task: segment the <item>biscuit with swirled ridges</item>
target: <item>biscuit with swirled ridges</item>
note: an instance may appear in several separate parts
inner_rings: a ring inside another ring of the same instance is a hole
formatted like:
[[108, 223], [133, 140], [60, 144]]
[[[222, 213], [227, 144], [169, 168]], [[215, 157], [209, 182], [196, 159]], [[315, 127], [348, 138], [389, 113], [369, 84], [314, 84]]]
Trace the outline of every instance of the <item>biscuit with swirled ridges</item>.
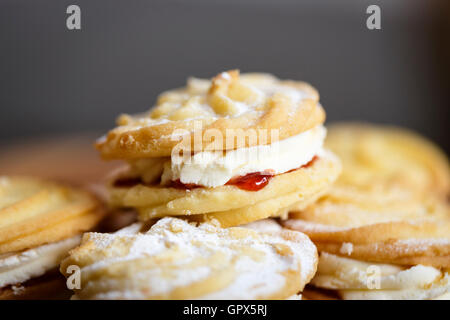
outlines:
[[317, 252], [311, 241], [302, 233], [287, 230], [275, 233], [255, 231], [240, 227], [223, 229], [207, 223], [197, 226], [175, 218], [162, 218], [146, 232], [132, 226], [113, 234], [88, 233], [84, 235], [81, 246], [71, 251], [70, 256], [61, 263], [61, 272], [67, 276], [71, 275], [65, 271], [71, 264], [80, 267], [81, 282], [80, 289], [76, 289], [74, 298], [83, 299], [286, 299], [299, 293], [314, 274], [317, 261]]
[[[195, 142], [196, 134], [209, 133], [211, 128], [218, 130], [218, 140], [228, 145], [229, 140], [236, 143], [232, 149], [218, 144], [219, 151], [214, 147], [205, 149], [190, 146], [180, 154], [176, 151], [179, 146], [167, 145], [163, 146], [148, 139], [139, 140], [138, 144], [147, 151], [142, 153], [140, 148], [130, 147], [134, 154], [117, 153], [118, 157], [129, 162], [124, 169], [112, 175], [108, 186], [111, 206], [121, 208], [136, 208], [141, 221], [168, 216], [182, 216], [196, 222], [219, 221], [223, 227], [235, 226], [270, 217], [284, 216], [293, 208], [304, 208], [324, 193], [337, 177], [341, 169], [338, 158], [322, 147], [327, 133], [323, 125], [324, 113], [318, 101], [317, 92], [304, 83], [279, 80], [267, 74], [248, 74], [240, 75], [236, 70], [220, 74], [211, 80], [190, 80], [186, 88], [166, 92], [160, 97], [159, 102], [149, 115], [138, 117], [132, 121], [144, 121], [132, 130], [151, 130], [157, 121], [162, 126], [209, 117], [215, 121], [203, 131], [193, 132]], [[132, 128], [119, 126], [110, 133], [107, 139], [98, 145], [103, 154], [103, 146], [109, 150], [111, 141], [117, 138], [118, 131], [127, 135]], [[245, 132], [253, 130], [261, 132], [271, 128], [278, 134], [264, 142], [257, 139], [264, 137], [258, 134], [256, 141], [246, 137]], [[257, 125], [247, 119], [236, 128], [232, 121], [256, 115], [261, 117]], [[172, 130], [166, 129], [164, 136], [172, 135]], [[234, 131], [242, 129], [243, 139]], [[162, 147], [158, 152], [153, 150], [154, 146]], [[181, 136], [182, 146], [187, 135]], [[175, 152], [166, 152], [166, 147]], [[192, 109], [199, 113], [191, 114]]]
[[387, 299], [400, 300], [430, 300], [449, 299], [450, 287], [450, 282], [449, 269], [445, 268], [440, 268], [419, 264], [411, 266], [404, 266], [392, 264], [387, 264], [362, 261], [331, 254], [325, 252], [321, 252], [319, 262], [318, 271], [311, 283], [316, 287], [336, 290], [338, 295], [342, 298], [348, 300], [382, 300]]
[[390, 185], [401, 186], [421, 192], [431, 192], [444, 197], [450, 196], [450, 170], [449, 161], [445, 153], [432, 142], [416, 133], [406, 129], [390, 126], [386, 126], [357, 123], [343, 123], [328, 126], [328, 133], [325, 145], [331, 150], [342, 160], [344, 168], [339, 180], [345, 184], [364, 187], [376, 181]]
[[315, 242], [319, 248], [338, 255], [343, 243], [352, 243], [351, 257], [359, 259], [381, 262], [393, 262], [406, 265], [425, 263], [430, 265], [450, 267], [450, 210], [447, 200], [442, 196], [448, 193], [447, 183], [449, 170], [447, 159], [440, 150], [422, 137], [418, 138], [414, 135], [400, 129], [358, 125], [342, 125], [331, 127], [326, 143], [333, 151], [340, 155], [343, 165], [343, 171], [337, 182], [325, 195], [312, 205], [304, 209], [293, 212], [290, 220], [283, 222], [285, 226], [307, 233]]
[[69, 250], [78, 245], [81, 239], [80, 234], [93, 228], [104, 215], [105, 211], [101, 204], [90, 194], [82, 190], [47, 181], [29, 177], [13, 177], [1, 176], [0, 181], [0, 298], [9, 299], [13, 298], [20, 299], [39, 296], [39, 292], [45, 294], [46, 287], [54, 286], [62, 289], [64, 285], [58, 285], [58, 279], [47, 277], [47, 273], [56, 268]]
[[[355, 298], [374, 299], [390, 298], [395, 299], [432, 299], [444, 296], [448, 291], [448, 270], [450, 266], [450, 208], [445, 196], [448, 192], [447, 182], [448, 162], [442, 152], [423, 138], [417, 138], [399, 129], [386, 129], [369, 126], [342, 125], [330, 130], [327, 145], [340, 155], [343, 162], [343, 174], [329, 191], [315, 203], [303, 209], [292, 212], [289, 219], [282, 222], [285, 227], [304, 232], [313, 240], [321, 254], [319, 261], [319, 271], [313, 284], [322, 288], [335, 290], [345, 299]], [[349, 281], [353, 276], [358, 278], [372, 265], [389, 279], [398, 279], [396, 285], [382, 285], [381, 289], [365, 291], [364, 284]], [[415, 283], [419, 278], [430, 279], [425, 283]]]
[[370, 191], [366, 190], [358, 190], [340, 186], [334, 186], [331, 191], [312, 205], [303, 210], [292, 213], [290, 219], [283, 222], [284, 226], [307, 233], [320, 249], [331, 253], [340, 254], [343, 242], [352, 244], [352, 251], [347, 255], [353, 258], [381, 262], [389, 262], [407, 265], [422, 263], [430, 265], [450, 267], [450, 213], [449, 206], [438, 198], [427, 196], [421, 197], [417, 194], [395, 188], [389, 188], [382, 191], [380, 187]]
[[[207, 146], [209, 151], [231, 149], [271, 143], [306, 131], [324, 122], [325, 114], [318, 101], [319, 96], [316, 90], [307, 83], [287, 80], [282, 81], [269, 74], [257, 73], [241, 74], [236, 70], [221, 73], [211, 80], [190, 78], [185, 87], [164, 92], [159, 96], [155, 107], [147, 113], [135, 116], [123, 115], [118, 119], [118, 126], [97, 142], [97, 146], [102, 156], [108, 159], [132, 159], [170, 156], [173, 148], [181, 141], [174, 138], [181, 129], [192, 136], [193, 143], [195, 134], [201, 134], [203, 138], [199, 145], [192, 145], [192, 152], [203, 151]], [[247, 131], [251, 133], [256, 132], [256, 139], [238, 141], [232, 145], [227, 145], [225, 141], [217, 142], [202, 135], [212, 129], [226, 137], [233, 129], [245, 136]], [[265, 136], [272, 129], [278, 130], [278, 136]], [[202, 124], [200, 129], [195, 126]]]

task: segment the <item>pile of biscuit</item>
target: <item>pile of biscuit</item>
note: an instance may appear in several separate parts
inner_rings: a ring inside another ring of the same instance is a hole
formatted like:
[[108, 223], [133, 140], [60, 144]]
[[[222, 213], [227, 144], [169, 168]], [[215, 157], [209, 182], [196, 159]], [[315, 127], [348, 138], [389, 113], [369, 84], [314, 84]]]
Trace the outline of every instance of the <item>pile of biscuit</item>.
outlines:
[[[256, 73], [242, 74], [233, 69], [209, 80], [190, 78], [185, 87], [161, 93], [154, 108], [144, 114], [119, 116], [117, 127], [97, 141], [96, 146], [104, 159], [124, 160], [124, 167], [110, 175], [107, 183], [108, 207], [115, 210], [136, 210], [138, 222], [111, 233], [89, 232], [79, 236], [84, 231], [95, 229], [105, 210], [99, 201], [76, 189], [39, 181], [5, 177], [0, 190], [0, 287], [11, 296], [20, 297], [17, 287], [49, 274], [60, 263], [60, 272], [67, 277], [67, 283], [74, 280], [73, 270], [79, 270], [78, 285], [72, 286], [75, 299], [448, 299], [450, 290], [450, 213], [447, 199], [450, 188], [450, 171], [447, 157], [429, 141], [404, 130], [366, 125], [346, 124], [333, 126], [328, 130], [324, 127], [325, 115], [316, 90], [306, 83], [279, 79], [267, 74]], [[49, 262], [44, 269], [39, 260], [48, 258]], [[37, 195], [48, 199], [38, 204]]]
[[0, 176], [0, 299], [32, 299], [53, 298], [57, 299], [67, 297], [65, 290], [65, 284], [60, 280], [59, 265], [62, 259], [66, 257], [69, 250], [77, 246], [80, 242], [83, 232], [90, 230], [96, 226], [105, 214], [105, 208], [95, 197], [83, 190], [34, 178]]
[[327, 144], [342, 160], [343, 172], [328, 193], [314, 204], [304, 210], [292, 212], [289, 219], [281, 222], [284, 227], [306, 233], [315, 244], [320, 252], [318, 269], [312, 283], [316, 289], [312, 293], [313, 297], [351, 299], [450, 299], [450, 214], [448, 199], [450, 184], [448, 159], [438, 148], [420, 136], [402, 129], [351, 124], [331, 126]]

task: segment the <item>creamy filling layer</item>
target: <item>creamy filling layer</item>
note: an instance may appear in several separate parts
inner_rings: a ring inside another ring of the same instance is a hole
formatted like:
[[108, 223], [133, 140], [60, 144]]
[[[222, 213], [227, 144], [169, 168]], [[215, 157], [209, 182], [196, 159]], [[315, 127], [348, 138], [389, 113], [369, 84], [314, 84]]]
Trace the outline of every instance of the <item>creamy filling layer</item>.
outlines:
[[0, 287], [24, 282], [32, 278], [37, 277], [58, 266], [60, 262], [67, 254], [69, 250], [77, 246], [80, 242], [81, 236], [77, 236], [60, 241], [44, 245], [16, 253], [11, 253], [0, 255]]
[[328, 289], [334, 289], [339, 291], [340, 296], [344, 299], [372, 299], [376, 300], [387, 299], [436, 299], [441, 298], [450, 292], [450, 278], [447, 270], [443, 271], [430, 266], [418, 265], [410, 267], [404, 267], [388, 264], [366, 262], [334, 255], [322, 252], [319, 259], [318, 271], [312, 282], [315, 286]]
[[238, 149], [225, 152], [200, 152], [186, 159], [179, 161], [172, 160], [165, 163], [161, 179], [161, 184], [166, 185], [173, 181], [179, 181], [184, 184], [192, 184], [207, 187], [216, 187], [224, 185], [233, 178], [253, 173], [271, 174], [274, 175], [284, 173], [302, 166], [311, 161], [315, 156], [320, 155], [323, 151], [323, 143], [326, 136], [326, 130], [324, 126], [320, 125], [305, 132], [271, 144]]

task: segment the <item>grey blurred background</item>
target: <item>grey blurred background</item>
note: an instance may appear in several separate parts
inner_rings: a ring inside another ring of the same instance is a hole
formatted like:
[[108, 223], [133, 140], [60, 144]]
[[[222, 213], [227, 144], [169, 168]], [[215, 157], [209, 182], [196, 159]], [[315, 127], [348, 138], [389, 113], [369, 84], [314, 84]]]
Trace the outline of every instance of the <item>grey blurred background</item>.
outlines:
[[[187, 76], [210, 77], [223, 70], [238, 68], [243, 72], [260, 71], [273, 73], [282, 78], [300, 79], [310, 82], [319, 90], [329, 121], [346, 120], [362, 120], [406, 126], [419, 131], [437, 142], [449, 153], [448, 127], [450, 94], [449, 41], [450, 1], [398, 0], [394, 1], [334, 0], [299, 1], [281, 0], [230, 0], [226, 1], [210, 0], [128, 0], [0, 0], [0, 142], [11, 144], [34, 137], [77, 132], [101, 132], [114, 126], [116, 115], [144, 111], [150, 108], [161, 90], [183, 85]], [[82, 30], [70, 31], [66, 29], [66, 7], [71, 4], [80, 5], [82, 12]], [[366, 27], [366, 9], [371, 3], [381, 6], [381, 30], [370, 31]]]

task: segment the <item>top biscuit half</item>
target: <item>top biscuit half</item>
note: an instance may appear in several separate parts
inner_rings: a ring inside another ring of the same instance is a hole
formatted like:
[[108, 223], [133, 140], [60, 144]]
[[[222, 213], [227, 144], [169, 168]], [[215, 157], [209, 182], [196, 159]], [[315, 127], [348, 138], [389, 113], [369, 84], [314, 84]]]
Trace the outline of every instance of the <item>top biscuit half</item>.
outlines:
[[[173, 148], [188, 136], [191, 152], [226, 150], [269, 144], [304, 132], [325, 122], [325, 113], [319, 103], [319, 96], [316, 90], [307, 83], [287, 80], [280, 80], [271, 75], [260, 73], [239, 74], [238, 69], [221, 73], [210, 80], [192, 78], [188, 79], [186, 87], [172, 90], [163, 93], [158, 97], [156, 105], [148, 112], [137, 116], [123, 115], [118, 118], [118, 126], [97, 142], [96, 146], [105, 159], [132, 159], [170, 156]], [[236, 135], [246, 137], [243, 139], [235, 139]], [[276, 130], [276, 134], [270, 134], [271, 130]], [[195, 140], [199, 134], [201, 139]]]

